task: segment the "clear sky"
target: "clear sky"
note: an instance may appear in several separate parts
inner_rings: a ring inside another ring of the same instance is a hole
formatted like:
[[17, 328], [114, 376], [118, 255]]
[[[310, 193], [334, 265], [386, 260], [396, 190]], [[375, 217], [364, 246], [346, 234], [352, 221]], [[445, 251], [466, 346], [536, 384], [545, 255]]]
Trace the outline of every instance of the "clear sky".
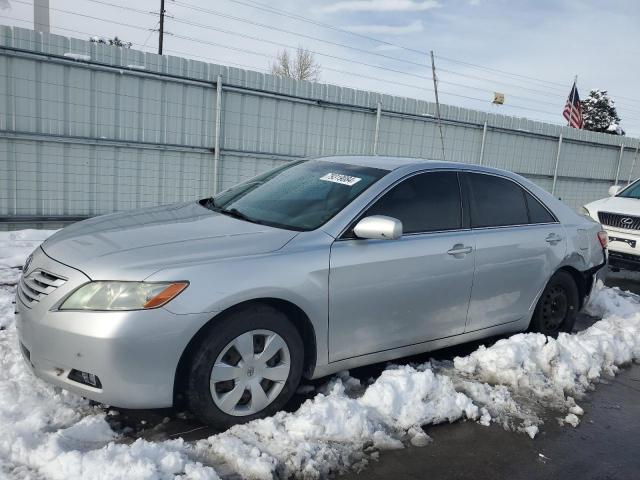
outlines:
[[[427, 55], [431, 49], [435, 52], [442, 103], [531, 118], [556, 123], [565, 123], [561, 114], [575, 74], [581, 97], [586, 96], [591, 88], [607, 89], [614, 100], [628, 136], [640, 137], [640, 0], [612, 0], [605, 2], [566, 0], [247, 0], [166, 0], [165, 53], [264, 71], [268, 69], [273, 55], [285, 45], [295, 47], [301, 45], [313, 51], [323, 68], [321, 81], [341, 85], [422, 99], [433, 100], [431, 70]], [[92, 35], [111, 37], [115, 35], [134, 43], [134, 48], [156, 52], [158, 42], [157, 25], [160, 0], [50, 0], [52, 33], [82, 38]], [[0, 6], [9, 2], [10, 8], [0, 10], [0, 23], [32, 28], [32, 0], [0, 0]], [[494, 90], [505, 94], [505, 106], [491, 105]], [[305, 22], [295, 16], [302, 16], [317, 23]], [[280, 15], [270, 9], [277, 9], [289, 15]], [[322, 23], [336, 28], [327, 28], [316, 24]], [[340, 30], [348, 30], [362, 36], [353, 35]]]

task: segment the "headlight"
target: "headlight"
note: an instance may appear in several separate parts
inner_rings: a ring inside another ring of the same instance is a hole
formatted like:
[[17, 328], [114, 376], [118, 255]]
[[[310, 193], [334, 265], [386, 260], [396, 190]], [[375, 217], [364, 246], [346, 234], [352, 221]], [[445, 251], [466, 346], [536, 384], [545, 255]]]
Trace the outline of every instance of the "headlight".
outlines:
[[581, 207], [580, 213], [583, 215], [591, 218], [591, 215], [589, 211], [585, 206]]
[[72, 310], [119, 311], [148, 309], [160, 307], [174, 298], [188, 286], [187, 282], [160, 283], [142, 282], [96, 281], [85, 284], [73, 292], [62, 304], [58, 309], [63, 310]]

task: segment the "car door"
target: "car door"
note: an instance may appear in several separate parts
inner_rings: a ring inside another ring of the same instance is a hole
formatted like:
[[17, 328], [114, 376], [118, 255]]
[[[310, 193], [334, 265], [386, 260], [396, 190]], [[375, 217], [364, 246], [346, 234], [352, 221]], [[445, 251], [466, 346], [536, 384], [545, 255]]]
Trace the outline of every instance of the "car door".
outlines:
[[329, 285], [329, 359], [334, 361], [463, 333], [465, 325], [474, 267], [473, 235], [463, 214], [461, 191], [456, 171], [432, 171], [412, 175], [393, 186], [368, 208], [358, 219], [373, 215], [384, 215], [400, 219], [403, 224], [403, 236], [394, 240], [358, 239], [349, 231], [333, 243], [331, 250]]
[[519, 320], [531, 313], [537, 296], [564, 257], [566, 249], [566, 242], [564, 228], [541, 202], [519, 184], [508, 178], [495, 175], [469, 172], [463, 175], [466, 195], [469, 201], [472, 228], [476, 242], [475, 271], [466, 331], [472, 331]]

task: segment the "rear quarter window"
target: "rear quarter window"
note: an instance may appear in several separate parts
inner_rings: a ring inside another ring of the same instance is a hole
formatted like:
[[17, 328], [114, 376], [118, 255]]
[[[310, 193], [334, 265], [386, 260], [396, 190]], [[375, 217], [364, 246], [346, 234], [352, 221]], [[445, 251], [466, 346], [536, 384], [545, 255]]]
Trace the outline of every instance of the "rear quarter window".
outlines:
[[536, 224], [537, 223], [552, 223], [556, 221], [552, 214], [548, 211], [546, 207], [541, 204], [542, 203], [526, 191], [524, 191], [526, 202], [528, 207], [530, 223]]

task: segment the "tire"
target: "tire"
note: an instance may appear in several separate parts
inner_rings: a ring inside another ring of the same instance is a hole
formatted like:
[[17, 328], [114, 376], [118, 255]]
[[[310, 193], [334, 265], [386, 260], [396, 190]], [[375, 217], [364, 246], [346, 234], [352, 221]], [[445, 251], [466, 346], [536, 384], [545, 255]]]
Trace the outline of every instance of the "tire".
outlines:
[[192, 355], [188, 373], [185, 395], [189, 409], [203, 422], [215, 428], [225, 429], [233, 425], [273, 415], [283, 407], [297, 389], [303, 371], [304, 346], [297, 330], [285, 314], [267, 305], [252, 305], [232, 312], [213, 324], [199, 341]]
[[561, 332], [571, 332], [575, 322], [575, 317], [580, 305], [580, 298], [578, 288], [572, 276], [567, 272], [562, 270], [555, 273], [550, 279], [537, 304], [530, 324], [529, 331], [541, 333], [555, 338]]

